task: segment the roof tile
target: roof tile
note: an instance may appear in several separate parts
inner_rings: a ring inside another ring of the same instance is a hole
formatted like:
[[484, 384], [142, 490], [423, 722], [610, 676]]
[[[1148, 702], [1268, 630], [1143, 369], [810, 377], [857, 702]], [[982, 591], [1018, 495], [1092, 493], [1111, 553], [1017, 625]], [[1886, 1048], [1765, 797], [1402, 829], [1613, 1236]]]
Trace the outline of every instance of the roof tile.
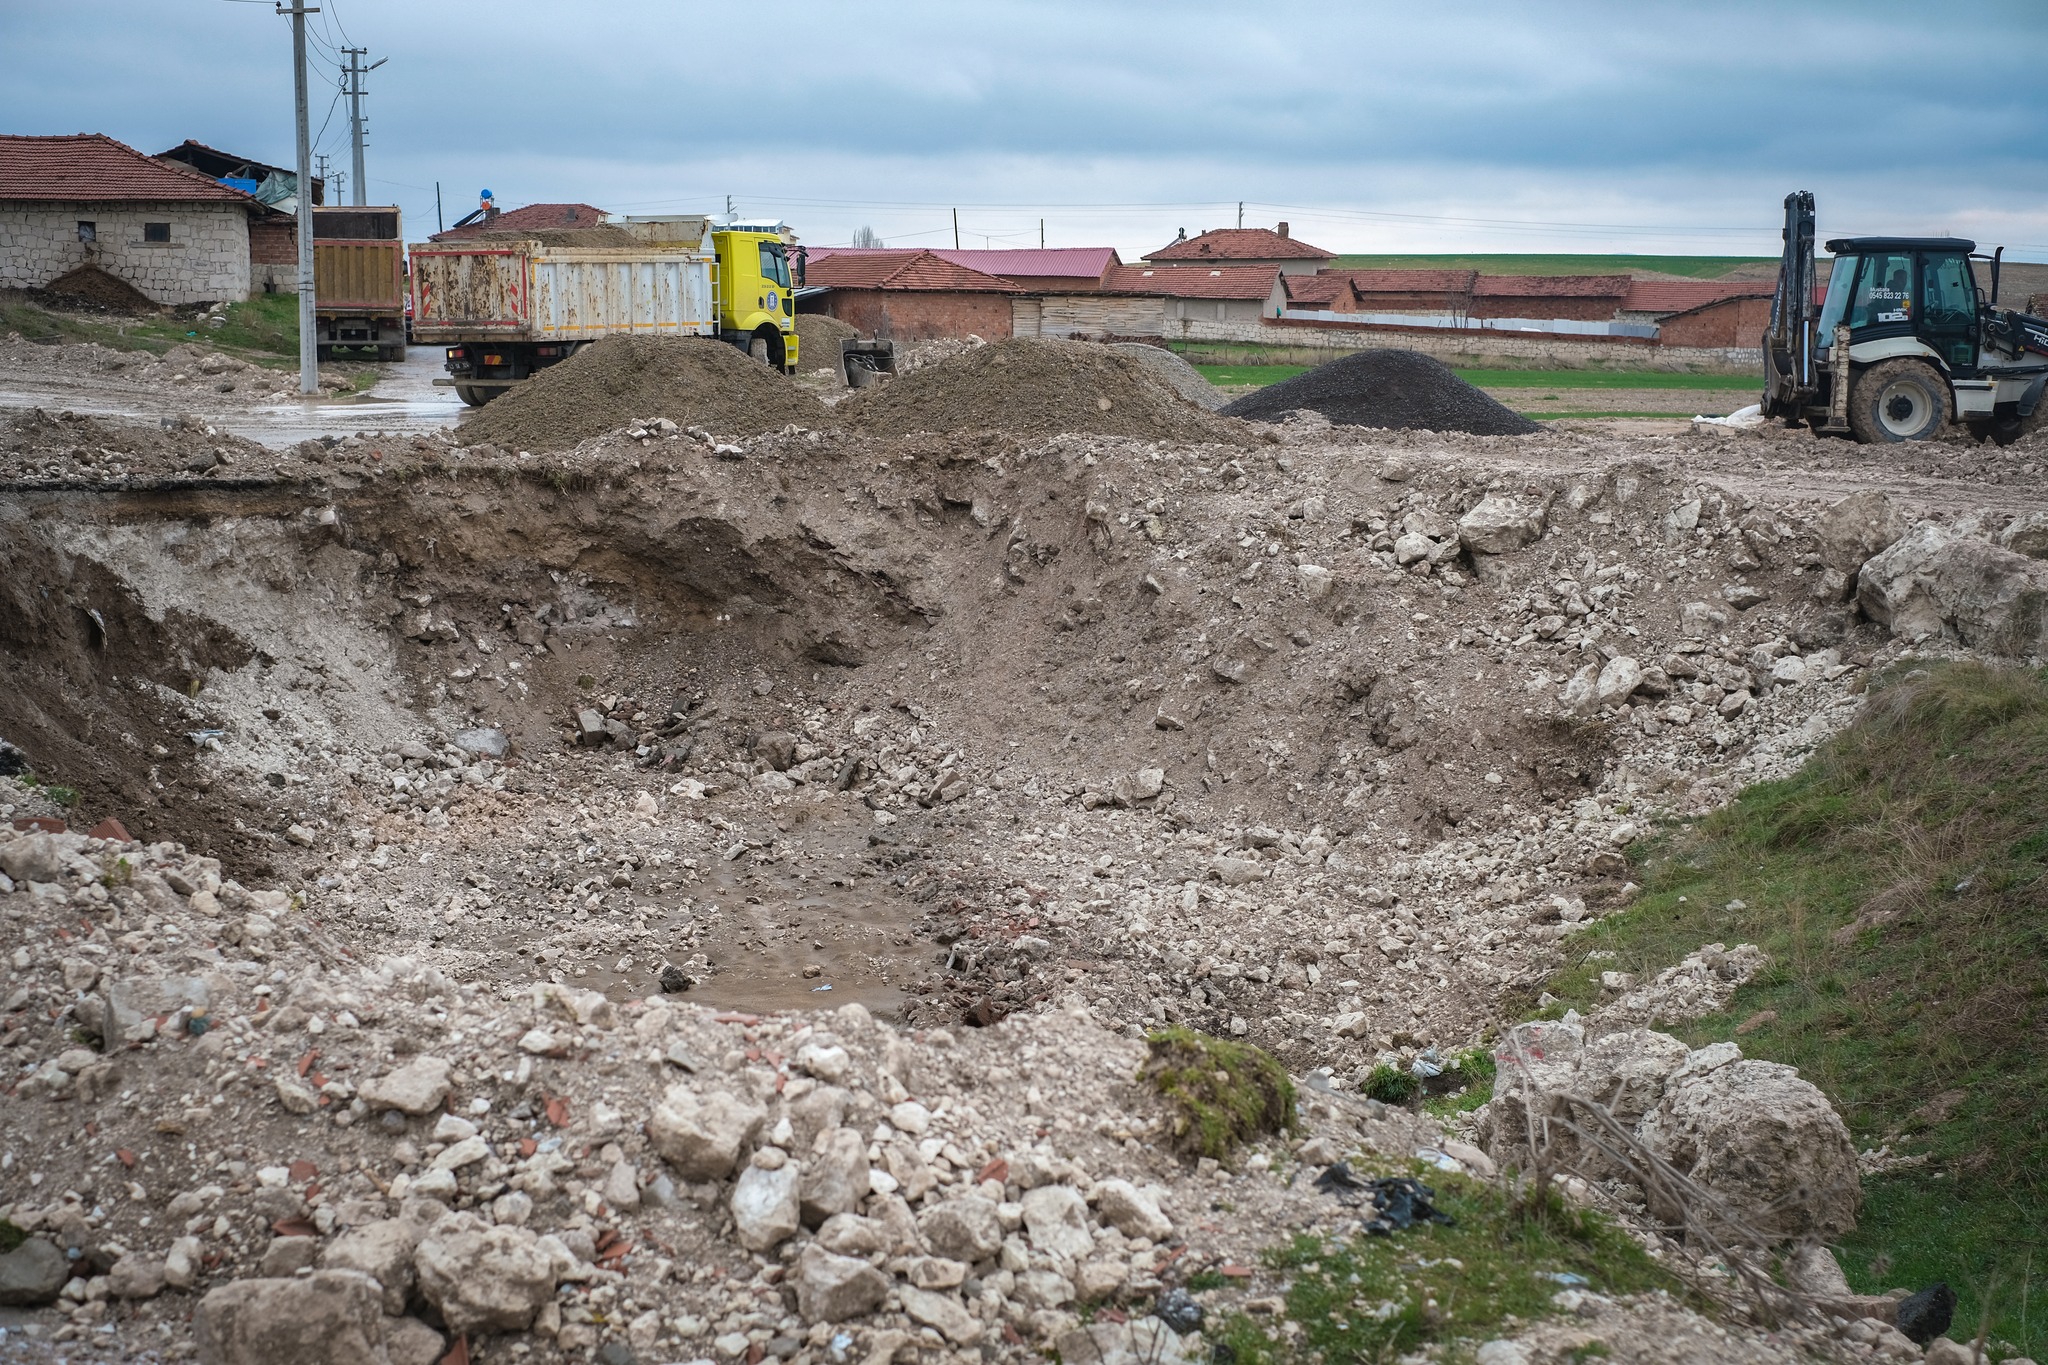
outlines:
[[231, 203], [265, 209], [260, 201], [186, 166], [159, 161], [101, 133], [47, 136], [0, 135], [0, 200], [165, 202], [184, 201]]
[[1263, 228], [1214, 229], [1195, 237], [1173, 243], [1146, 256], [1147, 261], [1171, 263], [1221, 261], [1253, 261], [1291, 259], [1312, 260], [1334, 260], [1335, 254], [1290, 236], [1284, 237], [1274, 230]]
[[1627, 294], [1633, 281], [1626, 275], [1516, 276], [1490, 275], [1480, 274], [1473, 287], [1474, 296], [1513, 297], [1563, 297], [1622, 298]]
[[1771, 296], [1775, 291], [1774, 283], [1769, 281], [1668, 280], [1637, 280], [1632, 282], [1622, 307], [1628, 311], [1666, 313], [1685, 311], [1730, 298]]
[[833, 251], [809, 255], [806, 267], [806, 284], [847, 289], [916, 290], [1010, 293], [1021, 292], [1021, 287], [1008, 279], [951, 262], [932, 250]]
[[1106, 292], [1185, 298], [1264, 301], [1271, 296], [1280, 268], [1260, 265], [1220, 266], [1208, 269], [1186, 266], [1153, 267], [1138, 265], [1114, 267], [1109, 271], [1103, 286]]

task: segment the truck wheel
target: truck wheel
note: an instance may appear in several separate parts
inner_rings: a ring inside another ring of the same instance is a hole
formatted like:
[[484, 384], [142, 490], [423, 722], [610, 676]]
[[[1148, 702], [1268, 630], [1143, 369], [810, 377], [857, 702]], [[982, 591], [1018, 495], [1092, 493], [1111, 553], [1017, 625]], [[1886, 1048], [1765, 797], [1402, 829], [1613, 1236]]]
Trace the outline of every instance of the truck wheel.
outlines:
[[462, 402], [471, 407], [480, 407], [486, 404], [497, 390], [457, 384], [454, 390]]
[[1918, 360], [1899, 358], [1876, 364], [1855, 378], [1849, 405], [1849, 422], [1858, 443], [1893, 443], [1933, 439], [1952, 418], [1952, 397], [1947, 382], [1934, 368]]
[[764, 328], [753, 335], [748, 348], [748, 354], [755, 360], [773, 369], [780, 370], [784, 369], [784, 347], [780, 336]]

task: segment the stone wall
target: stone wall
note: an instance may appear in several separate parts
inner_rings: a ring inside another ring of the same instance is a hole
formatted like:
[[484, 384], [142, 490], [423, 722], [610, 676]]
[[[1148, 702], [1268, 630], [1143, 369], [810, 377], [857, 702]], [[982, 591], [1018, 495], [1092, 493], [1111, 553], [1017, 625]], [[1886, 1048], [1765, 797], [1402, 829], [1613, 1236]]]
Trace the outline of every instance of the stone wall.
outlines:
[[[233, 203], [84, 203], [0, 201], [0, 287], [39, 287], [87, 261], [129, 283], [160, 304], [181, 304], [242, 299], [250, 293], [251, 275], [248, 211]], [[169, 243], [144, 241], [145, 223], [169, 223]], [[79, 222], [94, 224], [93, 242], [80, 241]]]
[[1541, 334], [1466, 331], [1358, 325], [1319, 325], [1305, 320], [1263, 319], [1249, 322], [1167, 318], [1166, 335], [1169, 340], [1237, 342], [1338, 354], [1373, 348], [1401, 349], [1432, 355], [1448, 363], [1468, 364], [1503, 360], [1512, 366], [1574, 368], [1592, 366], [1682, 370], [1707, 369], [1716, 371], [1761, 369], [1762, 355], [1758, 347], [1693, 347], [1664, 345], [1656, 340], [1624, 337], [1554, 337]]

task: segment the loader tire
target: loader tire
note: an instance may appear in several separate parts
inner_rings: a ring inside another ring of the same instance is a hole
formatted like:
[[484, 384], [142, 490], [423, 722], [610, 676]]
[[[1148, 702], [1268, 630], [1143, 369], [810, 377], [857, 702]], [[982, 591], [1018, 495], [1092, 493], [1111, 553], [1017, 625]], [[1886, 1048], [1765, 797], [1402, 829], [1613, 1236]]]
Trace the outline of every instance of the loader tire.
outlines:
[[1858, 443], [1895, 443], [1933, 439], [1953, 419], [1953, 399], [1946, 379], [1930, 365], [1916, 359], [1900, 358], [1879, 362], [1856, 376], [1850, 396], [1848, 421]]

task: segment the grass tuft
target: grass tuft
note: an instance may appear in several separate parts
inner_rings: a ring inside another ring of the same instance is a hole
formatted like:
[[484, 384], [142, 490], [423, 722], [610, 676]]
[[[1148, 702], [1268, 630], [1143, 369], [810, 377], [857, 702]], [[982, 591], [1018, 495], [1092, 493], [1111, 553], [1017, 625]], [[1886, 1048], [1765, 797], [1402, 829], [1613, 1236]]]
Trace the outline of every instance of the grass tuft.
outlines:
[[1172, 1137], [1177, 1148], [1189, 1154], [1223, 1160], [1237, 1147], [1262, 1135], [1291, 1131], [1296, 1125], [1295, 1089], [1280, 1063], [1254, 1045], [1224, 1040], [1177, 1026], [1148, 1035], [1150, 1055], [1141, 1073], [1169, 1100], [1174, 1112]]
[[1773, 963], [1719, 1014], [1668, 1028], [1693, 1046], [1733, 1039], [1750, 1055], [1794, 1065], [1836, 1102], [1861, 1150], [1882, 1146], [1919, 1164], [1868, 1179], [1862, 1224], [1838, 1249], [1852, 1286], [1865, 1293], [1946, 1281], [1959, 1293], [1956, 1322], [1975, 1328], [1988, 1312], [1991, 1333], [2037, 1358], [2047, 1355], [2048, 1173], [2048, 897], [2048, 671], [1956, 663], [1899, 668], [1876, 680], [1864, 713], [1792, 778], [1747, 789], [1734, 804], [1638, 853], [1641, 901], [1574, 938], [1575, 952], [1616, 954], [1571, 966], [1549, 985], [1564, 1007], [1594, 1007], [1603, 968], [1653, 974], [1710, 941], [1759, 943]]

